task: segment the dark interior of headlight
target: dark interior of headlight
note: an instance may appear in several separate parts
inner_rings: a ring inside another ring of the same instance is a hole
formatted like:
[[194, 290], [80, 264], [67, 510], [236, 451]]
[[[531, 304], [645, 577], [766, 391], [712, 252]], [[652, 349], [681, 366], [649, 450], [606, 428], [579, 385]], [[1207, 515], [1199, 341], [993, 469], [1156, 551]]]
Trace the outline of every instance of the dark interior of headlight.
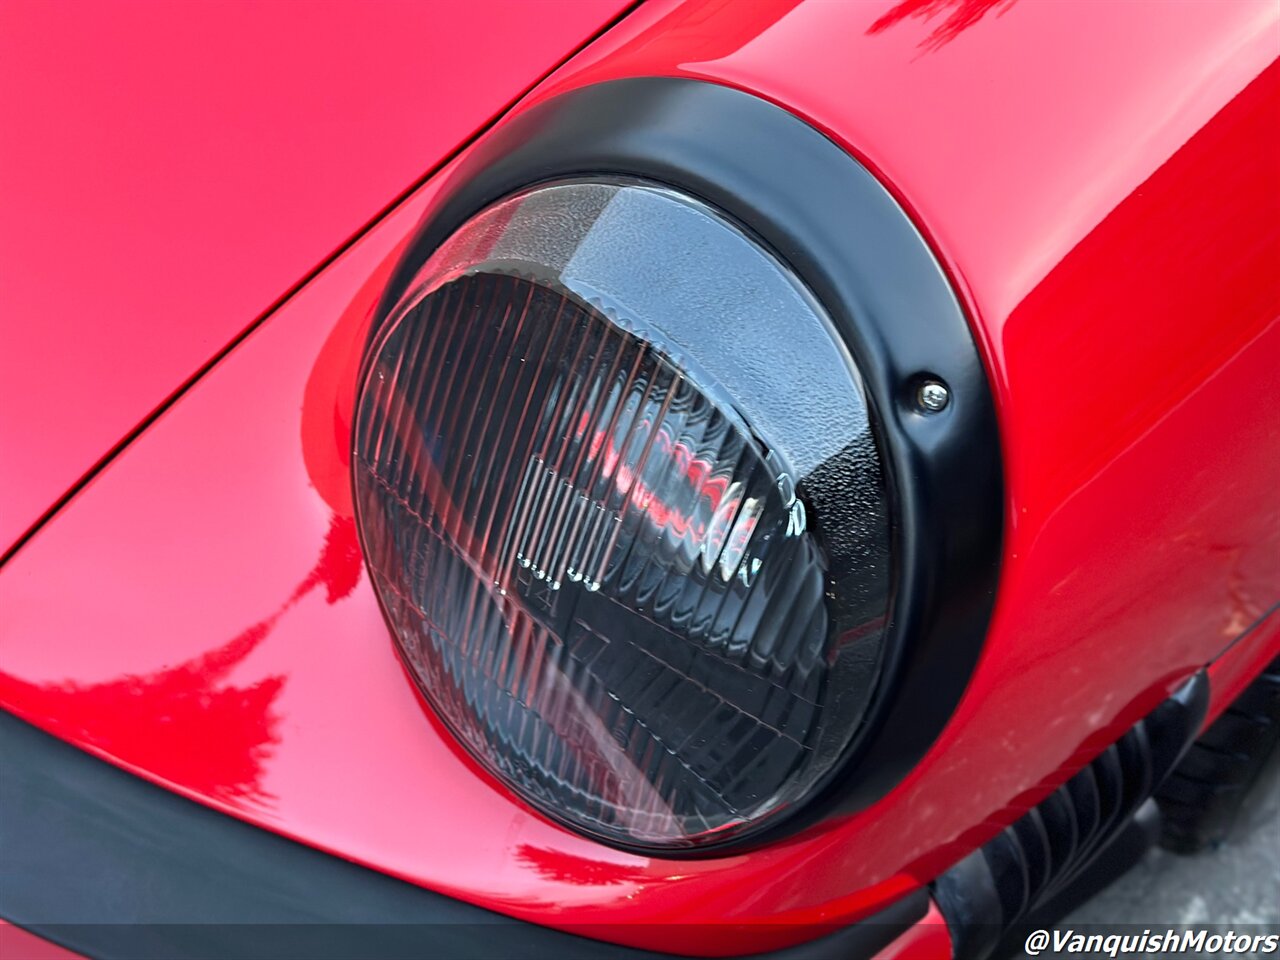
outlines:
[[892, 576], [886, 486], [866, 401], [850, 358], [816, 301], [780, 261], [739, 227], [688, 196], [637, 181], [584, 180], [543, 185], [501, 201], [472, 218], [427, 260], [377, 335], [361, 387], [355, 433], [354, 484], [367, 565], [400, 651], [429, 703], [457, 738], [494, 774], [540, 810], [589, 834], [620, 845], [657, 850], [703, 846], [755, 832], [798, 804], [834, 774], [858, 730], [877, 683]]

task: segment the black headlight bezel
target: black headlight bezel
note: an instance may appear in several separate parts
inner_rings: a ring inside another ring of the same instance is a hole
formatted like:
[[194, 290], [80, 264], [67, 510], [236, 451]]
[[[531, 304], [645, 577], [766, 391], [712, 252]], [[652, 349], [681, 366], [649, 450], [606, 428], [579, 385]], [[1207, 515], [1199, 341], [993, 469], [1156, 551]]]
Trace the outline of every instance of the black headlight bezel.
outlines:
[[[660, 183], [694, 196], [748, 227], [788, 265], [818, 297], [845, 341], [862, 377], [890, 479], [896, 571], [882, 673], [860, 732], [827, 782], [779, 824], [737, 842], [660, 855], [715, 857], [772, 840], [835, 814], [864, 808], [884, 795], [923, 757], [954, 712], [980, 654], [994, 603], [1002, 537], [1004, 494], [998, 430], [989, 384], [968, 322], [945, 274], [924, 238], [896, 200], [864, 166], [820, 132], [776, 105], [729, 87], [688, 79], [638, 78], [584, 87], [536, 105], [501, 124], [467, 155], [420, 226], [388, 284], [370, 332], [373, 339], [423, 262], [461, 225], [492, 203], [536, 184], [573, 177], [622, 176]], [[926, 412], [917, 399], [925, 380], [946, 383], [950, 398], [942, 411]]]

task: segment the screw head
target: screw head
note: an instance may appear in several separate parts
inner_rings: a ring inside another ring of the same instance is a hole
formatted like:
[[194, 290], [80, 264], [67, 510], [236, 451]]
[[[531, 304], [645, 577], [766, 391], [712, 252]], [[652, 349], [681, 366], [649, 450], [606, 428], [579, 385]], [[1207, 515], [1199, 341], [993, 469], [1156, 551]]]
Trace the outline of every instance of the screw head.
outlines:
[[922, 383], [917, 392], [917, 401], [920, 407], [927, 413], [936, 413], [945, 409], [949, 402], [950, 396], [948, 388], [942, 383], [935, 380], [929, 380]]

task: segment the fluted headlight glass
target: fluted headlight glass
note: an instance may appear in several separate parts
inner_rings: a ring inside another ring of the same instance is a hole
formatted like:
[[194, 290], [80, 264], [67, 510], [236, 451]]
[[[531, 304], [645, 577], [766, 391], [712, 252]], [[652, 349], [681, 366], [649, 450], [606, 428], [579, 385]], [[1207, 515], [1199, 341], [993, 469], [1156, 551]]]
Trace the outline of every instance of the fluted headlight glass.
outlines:
[[760, 830], [795, 808], [832, 777], [859, 730], [879, 674], [892, 575], [887, 492], [871, 418], [854, 366], [821, 307], [784, 264], [743, 229], [700, 202], [664, 187], [635, 180], [551, 182], [502, 200], [472, 218], [428, 259], [375, 336], [358, 398], [353, 476], [365, 558], [400, 652], [430, 705], [461, 743], [494, 775], [539, 810], [582, 832], [625, 847], [656, 850], [712, 846]]

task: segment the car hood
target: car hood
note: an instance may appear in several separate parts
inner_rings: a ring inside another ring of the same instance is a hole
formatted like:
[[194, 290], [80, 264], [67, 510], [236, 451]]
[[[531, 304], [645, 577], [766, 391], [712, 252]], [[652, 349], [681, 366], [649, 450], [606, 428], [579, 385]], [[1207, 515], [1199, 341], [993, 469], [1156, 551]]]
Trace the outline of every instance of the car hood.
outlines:
[[626, 0], [472, 0], [458, 5], [337, 2], [325, 5], [192, 3], [61, 4], [9, 2], [0, 11], [0, 174], [4, 213], [0, 228], [0, 555], [14, 544], [176, 391], [474, 133], [625, 8]]

